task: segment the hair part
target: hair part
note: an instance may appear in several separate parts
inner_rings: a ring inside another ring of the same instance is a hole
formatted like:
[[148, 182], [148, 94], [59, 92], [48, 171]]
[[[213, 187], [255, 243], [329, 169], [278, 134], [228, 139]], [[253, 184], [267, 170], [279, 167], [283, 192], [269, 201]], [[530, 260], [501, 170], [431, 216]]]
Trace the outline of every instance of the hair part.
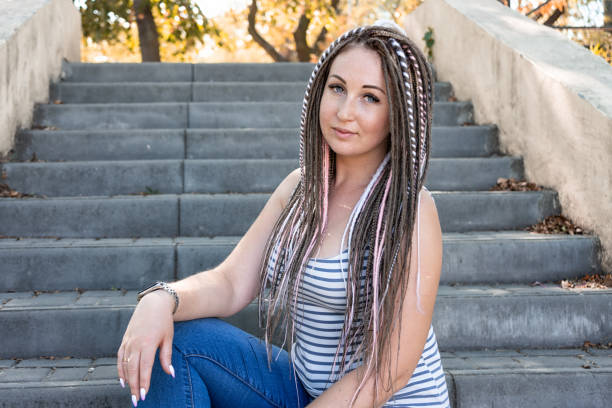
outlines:
[[[260, 328], [265, 315], [265, 337], [269, 363], [271, 347], [269, 341], [281, 323], [284, 327], [283, 347], [289, 334], [289, 350], [291, 354], [295, 333], [295, 317], [298, 311], [297, 303], [304, 269], [314, 249], [323, 239], [321, 232], [327, 223], [328, 199], [335, 177], [335, 155], [323, 137], [319, 124], [319, 106], [331, 65], [336, 56], [352, 47], [361, 46], [374, 50], [380, 56], [389, 106], [389, 150], [352, 212], [342, 239], [341, 248], [348, 238], [347, 291], [347, 308], [342, 334], [335, 354], [330, 381], [335, 381], [365, 360], [366, 373], [351, 402], [351, 407], [369, 375], [374, 373], [376, 394], [382, 371], [382, 360], [386, 357], [389, 383], [392, 390], [389, 346], [385, 348], [385, 340], [389, 339], [398, 320], [402, 313], [402, 300], [406, 296], [410, 248], [419, 196], [428, 168], [433, 105], [432, 73], [423, 54], [409, 38], [394, 29], [380, 26], [362, 26], [344, 33], [324, 51], [314, 69], [305, 91], [300, 130], [300, 180], [275, 225], [266, 246], [260, 267], [259, 318]], [[339, 377], [332, 379], [336, 363], [340, 366]], [[358, 290], [363, 279], [365, 283], [364, 290]], [[417, 274], [417, 305], [419, 299]], [[355, 353], [347, 360], [348, 352]]]

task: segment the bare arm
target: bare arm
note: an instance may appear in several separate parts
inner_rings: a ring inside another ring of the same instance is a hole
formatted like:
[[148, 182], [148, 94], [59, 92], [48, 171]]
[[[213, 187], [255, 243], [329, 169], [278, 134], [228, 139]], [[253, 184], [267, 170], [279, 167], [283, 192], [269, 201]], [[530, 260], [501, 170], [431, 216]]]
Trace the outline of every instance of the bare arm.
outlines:
[[256, 297], [259, 286], [259, 275], [258, 270], [265, 245], [275, 223], [299, 180], [299, 169], [286, 177], [273, 193], [255, 221], [224, 262], [209, 271], [204, 271], [169, 285], [177, 291], [180, 300], [178, 309], [174, 315], [170, 314], [174, 306], [174, 297], [165, 291], [159, 290], [146, 295], [136, 307], [124, 334], [123, 339], [117, 353], [117, 370], [120, 381], [128, 380], [134, 401], [140, 393], [142, 399], [149, 389], [151, 373], [157, 348], [160, 347], [159, 358], [164, 371], [168, 374], [174, 376], [171, 360], [174, 330], [173, 321], [191, 320], [206, 317], [224, 317], [234, 314], [242, 309]]
[[[435, 203], [428, 190], [422, 190], [420, 198], [420, 266], [421, 273], [420, 296], [423, 314], [417, 311], [416, 296], [416, 283], [417, 261], [416, 253], [412, 256], [406, 297], [403, 301], [402, 320], [402, 332], [398, 333], [399, 324], [394, 327], [388, 346], [391, 351], [391, 370], [393, 389], [397, 392], [408, 383], [417, 365], [425, 344], [432, 319], [442, 265], [442, 235]], [[347, 407], [355, 391], [363, 379], [365, 367], [362, 365], [344, 376], [325, 391], [307, 407], [312, 408], [326, 407], [335, 408]], [[354, 408], [367, 407], [381, 407], [393, 395], [391, 391], [382, 388], [382, 384], [387, 384], [387, 360], [382, 361], [384, 368], [378, 391], [378, 399], [374, 401], [374, 378], [372, 374], [365, 383], [354, 404]], [[412, 242], [417, 243], [416, 219]], [[399, 355], [395, 355], [399, 341]]]
[[[225, 317], [233, 315], [241, 310], [257, 296], [259, 285], [259, 267], [265, 247], [266, 242], [282, 210], [288, 201], [292, 192], [299, 181], [299, 169], [296, 169], [285, 178], [270, 197], [257, 218], [227, 258], [219, 265], [211, 270], [203, 271], [179, 281], [171, 283], [170, 286], [177, 291], [180, 300], [178, 308], [174, 316], [174, 321], [181, 321], [207, 317]], [[168, 302], [173, 306], [174, 299], [166, 292], [158, 291], [167, 298]]]

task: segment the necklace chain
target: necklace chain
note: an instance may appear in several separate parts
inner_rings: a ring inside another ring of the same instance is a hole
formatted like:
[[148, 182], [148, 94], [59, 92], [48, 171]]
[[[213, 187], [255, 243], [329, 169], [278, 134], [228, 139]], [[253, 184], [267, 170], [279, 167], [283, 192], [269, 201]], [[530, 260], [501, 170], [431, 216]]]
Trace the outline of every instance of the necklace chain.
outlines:
[[[337, 204], [338, 207], [352, 211], [353, 209], [354, 208], [350, 206], [345, 204]], [[326, 237], [332, 236], [332, 233], [326, 231], [329, 225], [329, 224], [324, 228], [323, 232]]]

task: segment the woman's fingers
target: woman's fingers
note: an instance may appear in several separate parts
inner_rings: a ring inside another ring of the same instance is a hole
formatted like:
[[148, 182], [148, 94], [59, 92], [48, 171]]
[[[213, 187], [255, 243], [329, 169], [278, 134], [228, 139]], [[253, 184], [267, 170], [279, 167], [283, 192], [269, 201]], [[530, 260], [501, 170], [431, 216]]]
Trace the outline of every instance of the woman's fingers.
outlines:
[[[137, 407], [137, 402], [139, 398], [140, 393], [139, 386], [140, 382], [139, 378], [140, 370], [140, 352], [133, 351], [126, 357], [129, 361], [124, 362], [124, 367], [128, 367], [127, 368], [127, 378], [132, 396], [133, 405]], [[126, 368], [124, 368], [125, 372]]]
[[139, 385], [140, 385], [139, 394], [141, 400], [144, 400], [146, 395], [148, 392], [150, 384], [150, 380], [155, 357], [156, 348], [155, 347], [151, 348], [147, 348], [143, 349], [140, 355], [140, 362]]
[[125, 379], [127, 378], [123, 368], [123, 363], [122, 363], [124, 356], [125, 348], [123, 344], [122, 344], [118, 350], [117, 355], [117, 363], [116, 361], [117, 366], [118, 376], [122, 387], [125, 388]]
[[175, 377], [175, 373], [171, 363], [172, 359], [171, 360], [172, 354], [172, 347], [173, 335], [165, 338], [162, 343], [159, 354], [160, 363], [163, 370], [174, 378]]

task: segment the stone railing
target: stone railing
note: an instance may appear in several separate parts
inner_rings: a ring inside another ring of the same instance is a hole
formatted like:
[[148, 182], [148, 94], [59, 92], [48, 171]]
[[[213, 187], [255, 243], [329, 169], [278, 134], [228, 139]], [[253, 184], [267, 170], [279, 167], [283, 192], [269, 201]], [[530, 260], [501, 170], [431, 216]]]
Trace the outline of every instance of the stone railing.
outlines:
[[612, 67], [599, 57], [552, 29], [541, 25], [493, 0], [425, 0], [403, 23], [410, 38], [424, 50], [423, 34], [431, 27], [434, 35], [433, 58], [439, 80], [452, 82], [456, 98], [473, 102], [476, 123], [495, 123], [499, 129], [500, 149], [506, 154], [523, 156], [527, 180], [558, 192], [563, 214], [588, 231], [598, 236], [602, 245], [602, 266], [605, 272], [612, 272]]
[[48, 103], [50, 81], [56, 80], [60, 75], [63, 58], [69, 61], [80, 61], [81, 27], [80, 13], [71, 0], [2, 0], [0, 4], [0, 159], [5, 158], [14, 144], [15, 134], [19, 128], [30, 128], [32, 121], [34, 103]]

